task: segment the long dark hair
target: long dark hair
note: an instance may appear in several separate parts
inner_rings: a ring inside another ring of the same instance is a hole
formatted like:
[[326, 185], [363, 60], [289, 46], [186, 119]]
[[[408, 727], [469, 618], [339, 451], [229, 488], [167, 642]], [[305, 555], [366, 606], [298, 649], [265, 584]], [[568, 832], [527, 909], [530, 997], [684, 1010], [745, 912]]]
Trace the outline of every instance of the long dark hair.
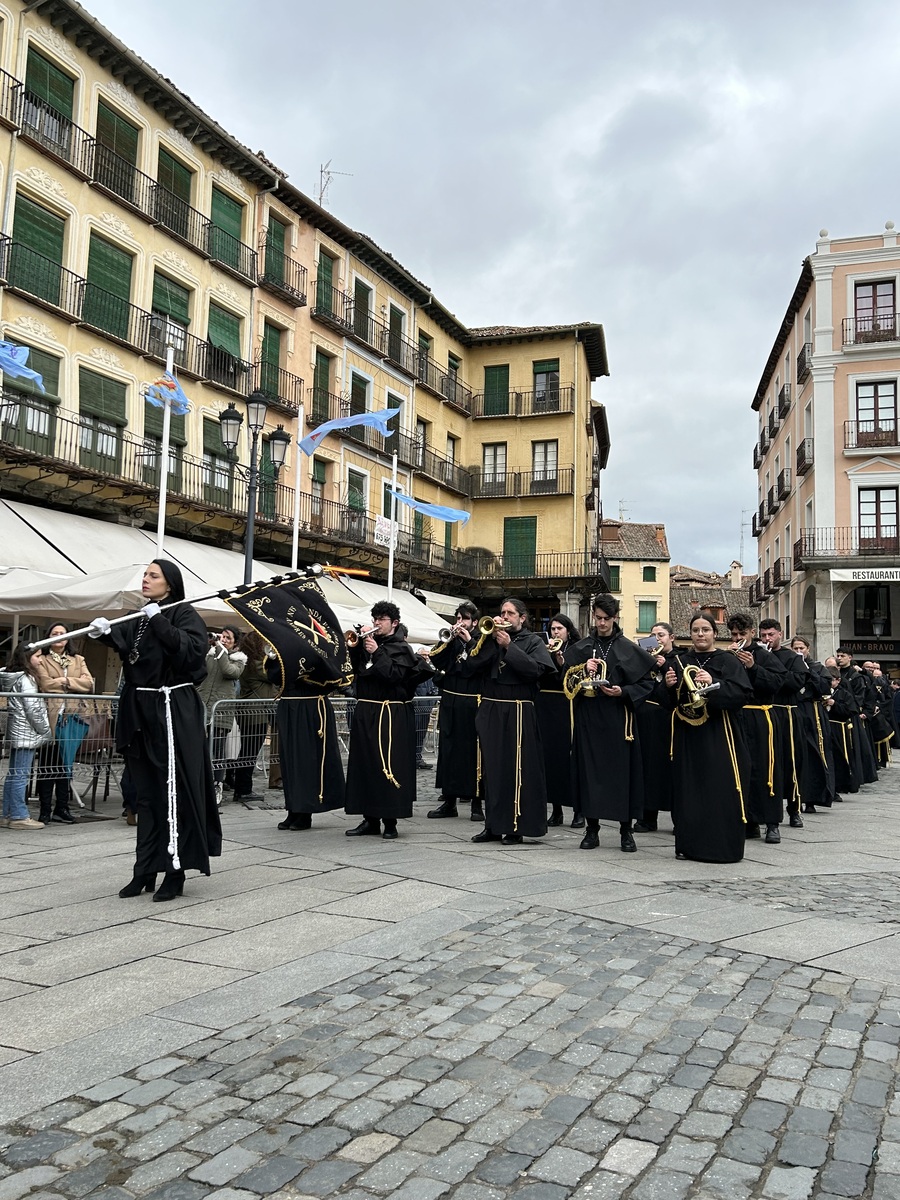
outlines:
[[[68, 627], [63, 621], [53, 621], [48, 625], [44, 636], [48, 638], [52, 636], [52, 632], [55, 628], [60, 627], [68, 634]], [[58, 640], [65, 640], [65, 644], [61, 653], [63, 655], [70, 655], [71, 649], [68, 638], [63, 639], [59, 638]], [[52, 646], [48, 645], [41, 650], [44, 655], [49, 655], [52, 650]]]
[[24, 672], [37, 682], [35, 672], [30, 660], [35, 652], [30, 647], [30, 643], [23, 640], [16, 646], [11, 655], [6, 669], [10, 672]]
[[567, 630], [569, 637], [569, 643], [573, 644], [580, 639], [580, 633], [572, 620], [565, 614], [559, 612], [550, 618], [548, 625], [548, 636], [552, 636], [550, 632], [550, 627], [554, 622], [562, 625]]

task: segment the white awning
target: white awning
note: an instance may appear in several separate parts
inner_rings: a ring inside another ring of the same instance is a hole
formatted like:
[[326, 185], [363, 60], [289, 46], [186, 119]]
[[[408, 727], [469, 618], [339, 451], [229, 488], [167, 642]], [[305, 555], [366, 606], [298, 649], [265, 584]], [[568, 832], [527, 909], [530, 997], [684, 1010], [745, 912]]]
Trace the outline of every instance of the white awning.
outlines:
[[423, 588], [416, 588], [425, 598], [425, 602], [431, 610], [452, 621], [461, 603], [467, 602], [466, 598], [454, 596], [433, 592]]
[[147, 552], [148, 540], [140, 529], [66, 512], [62, 512], [10, 500], [3, 503], [20, 519], [19, 527], [42, 539], [48, 554], [58, 556], [66, 568], [36, 564], [37, 569], [56, 571], [72, 575], [101, 572], [122, 564], [146, 563], [154, 554]]
[[[400, 609], [401, 621], [408, 628], [408, 640], [412, 643], [433, 644], [437, 642], [440, 629], [447, 627], [447, 621], [409, 593], [395, 588], [391, 597]], [[341, 582], [363, 602], [359, 611], [363, 614], [355, 623], [370, 623], [369, 610], [374, 603], [388, 599], [387, 586], [353, 576], [340, 576]]]
[[73, 576], [81, 573], [77, 565], [58, 551], [54, 539], [49, 540], [29, 523], [26, 516], [20, 515], [19, 508], [28, 514], [32, 507], [5, 500], [0, 502], [0, 567], [21, 568], [37, 572], [65, 576]]

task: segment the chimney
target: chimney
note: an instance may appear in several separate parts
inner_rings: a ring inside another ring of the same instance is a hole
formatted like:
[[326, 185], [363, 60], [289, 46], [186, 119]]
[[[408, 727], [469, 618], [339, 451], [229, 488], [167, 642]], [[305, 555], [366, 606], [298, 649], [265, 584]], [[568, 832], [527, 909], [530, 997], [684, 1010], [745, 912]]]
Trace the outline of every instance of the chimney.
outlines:
[[666, 539], [665, 530], [665, 526], [661, 524], [657, 524], [655, 528], [656, 530], [656, 539], [659, 544], [664, 544]]
[[601, 542], [604, 543], [616, 542], [620, 540], [620, 523], [612, 521], [604, 520], [601, 526]]
[[742, 564], [736, 560], [731, 563], [730, 570], [730, 587], [733, 591], [742, 588]]

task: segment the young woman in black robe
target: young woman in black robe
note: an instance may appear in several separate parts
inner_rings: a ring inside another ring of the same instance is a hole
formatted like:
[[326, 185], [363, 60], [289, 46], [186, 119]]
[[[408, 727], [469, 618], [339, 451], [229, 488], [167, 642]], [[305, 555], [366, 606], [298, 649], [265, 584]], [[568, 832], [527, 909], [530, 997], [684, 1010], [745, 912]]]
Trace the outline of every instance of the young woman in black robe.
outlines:
[[[639, 734], [642, 763], [644, 798], [642, 816], [633, 824], [633, 833], [657, 832], [658, 816], [660, 811], [672, 813], [672, 772], [669, 754], [670, 732], [670, 713], [652, 695], [637, 707], [635, 715]], [[651, 648], [652, 677], [656, 683], [663, 678], [674, 655], [674, 629], [668, 622], [658, 622], [651, 628], [651, 635], [657, 639], [659, 649], [655, 653]]]
[[408, 703], [425, 672], [409, 644], [397, 632], [400, 614], [398, 606], [389, 601], [380, 601], [372, 607], [373, 630], [362, 635], [349, 652], [354, 672], [357, 699], [351, 729], [347, 771], [345, 809], [348, 814], [362, 815], [363, 821], [356, 827], [345, 832], [347, 836], [380, 835], [386, 839], [397, 839], [397, 819], [411, 817], [416, 796], [416, 735], [414, 709]]
[[500, 840], [505, 845], [522, 843], [523, 837], [544, 837], [547, 826], [547, 798], [542, 746], [535, 710], [539, 679], [554, 668], [544, 639], [527, 630], [527, 607], [518, 599], [505, 598], [498, 614], [507, 627], [498, 627], [468, 654], [468, 669], [481, 677], [481, 700], [476, 719], [481, 755], [485, 811], [485, 829], [471, 840], [478, 843]]
[[809, 641], [802, 635], [795, 635], [790, 646], [802, 663], [805, 671], [803, 688], [798, 697], [798, 718], [799, 734], [803, 741], [805, 753], [800, 757], [801, 769], [800, 788], [804, 814], [814, 814], [818, 807], [831, 807], [835, 794], [835, 770], [828, 716], [828, 710], [833, 707], [831, 678], [822, 665], [811, 658]]
[[550, 621], [548, 631], [551, 642], [556, 640], [562, 643], [559, 649], [550, 653], [556, 670], [541, 679], [536, 708], [544, 755], [545, 775], [548, 785], [548, 800], [553, 808], [547, 826], [559, 826], [563, 824], [563, 807], [573, 808], [573, 827], [583, 827], [583, 820], [575, 804], [571, 777], [572, 711], [570, 702], [563, 689], [563, 680], [566, 669], [565, 652], [579, 640], [579, 632], [570, 618], [559, 612]]
[[862, 736], [859, 726], [859, 705], [856, 695], [838, 667], [835, 658], [825, 659], [825, 669], [832, 680], [832, 704], [829, 708], [828, 717], [834, 759], [836, 799], [839, 793], [854, 794], [858, 792], [863, 781], [863, 767], [860, 747]]
[[[655, 697], [670, 710], [672, 723], [673, 811], [676, 857], [700, 861], [728, 863], [741, 861], [744, 852], [746, 812], [745, 805], [749, 776], [749, 758], [738, 713], [754, 695], [745, 667], [729, 652], [715, 649], [716, 625], [707, 614], [697, 613], [690, 622], [692, 650], [677, 652], [662, 681], [656, 686]], [[719, 685], [705, 697], [705, 704], [694, 714], [689, 707], [689, 691], [684, 680], [684, 668], [697, 668], [695, 682], [698, 686]]]
[[440, 791], [440, 805], [426, 814], [433, 819], [458, 817], [458, 800], [469, 801], [471, 805], [470, 819], [477, 822], [484, 819], [480, 789], [477, 736], [475, 722], [479, 701], [479, 681], [466, 673], [466, 663], [479, 613], [475, 604], [464, 600], [456, 611], [452, 638], [431, 652], [430, 659], [437, 672], [435, 679], [441, 698], [438, 720], [439, 738], [436, 774], [436, 784]]
[[123, 898], [154, 890], [158, 871], [166, 875], [152, 899], [164, 902], [182, 894], [186, 869], [210, 875], [210, 858], [221, 854], [222, 838], [208, 747], [204, 707], [196, 686], [205, 679], [208, 638], [204, 622], [188, 603], [160, 612], [160, 606], [185, 599], [181, 570], [169, 560], [155, 559], [144, 572], [141, 590], [146, 602], [140, 618], [112, 627], [102, 616], [91, 623], [90, 635], [113, 647], [122, 659], [124, 679], [116, 725], [116, 745], [123, 755], [134, 790], [138, 818], [134, 878], [118, 893]]
[[565, 657], [569, 668], [581, 665], [586, 676], [598, 682], [593, 689], [580, 688], [574, 699], [573, 773], [575, 797], [588, 825], [580, 849], [598, 848], [600, 819], [618, 821], [622, 852], [637, 851], [631, 829], [632, 819], [642, 815], [644, 803], [642, 761], [634, 710], [653, 692], [652, 662], [648, 653], [624, 637], [615, 619], [619, 611], [619, 603], [611, 594], [598, 594], [593, 601], [594, 632], [571, 648]]

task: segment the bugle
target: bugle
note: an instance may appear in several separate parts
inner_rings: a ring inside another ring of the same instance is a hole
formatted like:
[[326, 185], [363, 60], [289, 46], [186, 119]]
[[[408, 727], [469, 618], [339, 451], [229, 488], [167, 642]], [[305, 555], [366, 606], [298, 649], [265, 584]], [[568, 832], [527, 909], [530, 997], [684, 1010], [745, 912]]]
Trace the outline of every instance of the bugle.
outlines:
[[506, 630], [511, 627], [511, 623], [500, 618], [485, 616], [480, 619], [477, 627], [480, 635], [477, 643], [471, 652], [471, 656], [477, 655], [481, 649], [487, 637], [492, 636], [496, 630]]
[[[692, 725], [704, 724], [708, 718], [707, 703], [707, 695], [721, 687], [720, 683], [714, 682], [706, 685], [697, 683], [696, 676], [703, 668], [693, 664], [683, 666], [680, 659], [676, 657], [676, 661], [681, 669], [681, 678], [677, 686], [676, 712], [679, 718]], [[682, 687], [687, 695], [682, 697]]]
[[452, 640], [455, 635], [455, 631], [458, 627], [454, 626], [453, 628], [443, 628], [438, 631], [438, 641], [427, 650], [428, 655], [434, 654], [446, 646]]
[[374, 626], [364, 627], [361, 625], [357, 625], [350, 629], [345, 631], [344, 636], [346, 644], [349, 648], [355, 647], [360, 641], [374, 633]]
[[599, 684], [606, 681], [607, 675], [605, 660], [600, 659], [596, 673], [592, 675], [587, 672], [585, 663], [578, 664], [569, 668], [566, 672], [563, 681], [563, 690], [568, 699], [573, 700], [580, 691], [588, 698], [595, 698]]
[[553, 638], [548, 640], [547, 644], [547, 648], [550, 654], [553, 655], [561, 652], [563, 645], [565, 644], [563, 638]]

